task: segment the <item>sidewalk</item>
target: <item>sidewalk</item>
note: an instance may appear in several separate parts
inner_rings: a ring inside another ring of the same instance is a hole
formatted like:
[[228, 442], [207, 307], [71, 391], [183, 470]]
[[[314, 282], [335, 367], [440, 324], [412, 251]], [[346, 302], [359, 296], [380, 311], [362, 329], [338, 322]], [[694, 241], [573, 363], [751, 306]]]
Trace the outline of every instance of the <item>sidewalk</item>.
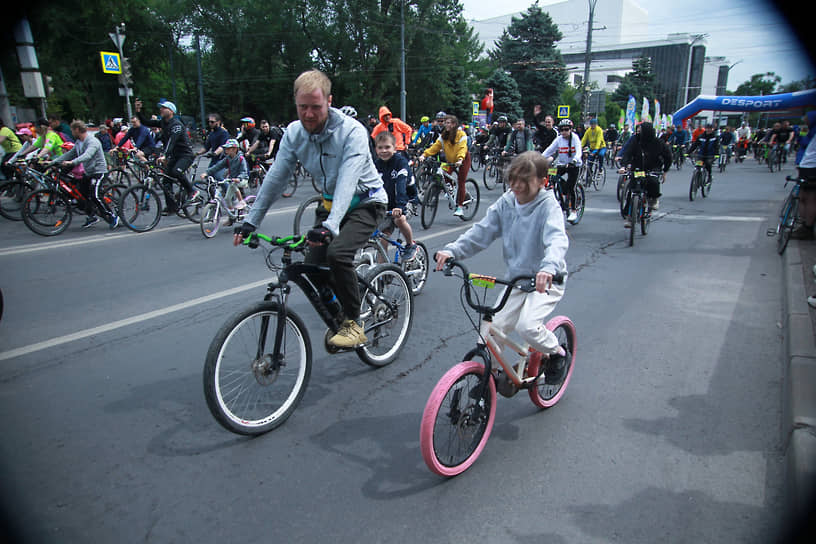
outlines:
[[807, 297], [816, 294], [814, 267], [816, 263], [816, 242], [791, 240], [783, 256], [783, 321], [784, 345], [783, 418], [782, 422], [788, 496], [791, 513], [802, 514], [813, 506], [816, 477], [816, 310], [807, 305]]

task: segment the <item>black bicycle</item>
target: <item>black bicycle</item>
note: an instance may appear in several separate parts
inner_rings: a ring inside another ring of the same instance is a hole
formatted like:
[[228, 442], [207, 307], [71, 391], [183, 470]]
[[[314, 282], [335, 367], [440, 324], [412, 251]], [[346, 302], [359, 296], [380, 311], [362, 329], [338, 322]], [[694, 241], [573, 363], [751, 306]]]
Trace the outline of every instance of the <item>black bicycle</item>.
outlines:
[[786, 176], [785, 188], [789, 182], [795, 183], [782, 205], [779, 212], [779, 219], [776, 228], [768, 229], [767, 236], [777, 236], [777, 251], [781, 256], [785, 250], [798, 219], [799, 197], [801, 185], [805, 179]]
[[651, 220], [651, 213], [648, 207], [645, 186], [647, 179], [654, 177], [658, 178], [663, 174], [660, 172], [649, 172], [638, 170], [632, 170], [627, 173], [628, 181], [626, 192], [626, 197], [624, 201], [625, 214], [631, 223], [628, 234], [629, 235], [628, 244], [633, 247], [635, 230], [639, 227], [643, 236], [647, 235]]
[[[704, 159], [698, 159], [694, 161], [695, 169], [692, 175], [689, 191], [689, 200], [693, 202], [699, 190], [703, 198], [707, 197], [710, 193], [713, 182], [712, 175], [711, 173], [706, 171]], [[719, 156], [715, 156], [715, 160], [719, 160]]]
[[570, 210], [568, 200], [565, 195], [562, 188], [566, 183], [564, 176], [567, 168], [566, 165], [557, 165], [559, 166], [549, 168], [548, 173], [549, 174], [548, 187], [552, 189], [556, 198], [560, 205], [565, 216], [565, 220], [571, 224], [576, 225], [581, 221], [585, 208], [585, 190], [580, 180], [576, 180], [573, 192], [574, 211], [577, 216], [572, 220], [568, 219]]
[[266, 256], [266, 265], [278, 275], [269, 283], [263, 300], [235, 314], [219, 329], [208, 350], [203, 373], [204, 393], [210, 412], [221, 425], [234, 433], [248, 435], [262, 434], [279, 426], [291, 415], [305, 393], [312, 367], [312, 349], [308, 330], [303, 321], [288, 305], [292, 282], [301, 289], [327, 327], [323, 346], [329, 354], [354, 351], [363, 362], [374, 367], [382, 367], [394, 361], [406, 343], [413, 321], [414, 303], [409, 281], [401, 269], [393, 264], [376, 265], [358, 277], [361, 298], [360, 317], [367, 340], [364, 344], [347, 349], [335, 348], [327, 340], [338, 331], [344, 318], [341, 307], [327, 281], [329, 267], [293, 261], [293, 254], [303, 255], [307, 250], [304, 236], [271, 237], [253, 232], [243, 243], [256, 249], [262, 241], [271, 247]]

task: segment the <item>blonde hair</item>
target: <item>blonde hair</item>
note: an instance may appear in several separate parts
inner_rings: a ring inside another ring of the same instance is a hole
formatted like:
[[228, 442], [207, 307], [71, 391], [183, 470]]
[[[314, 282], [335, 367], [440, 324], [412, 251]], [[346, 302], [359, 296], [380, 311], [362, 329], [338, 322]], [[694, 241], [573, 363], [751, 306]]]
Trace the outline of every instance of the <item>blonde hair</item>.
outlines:
[[396, 143], [396, 139], [392, 133], [384, 131], [377, 134], [375, 138], [375, 144], [379, 144], [387, 142], [393, 145], [397, 144]]
[[548, 163], [544, 157], [539, 153], [534, 151], [525, 151], [514, 158], [508, 168], [508, 180], [512, 181], [518, 179], [528, 180], [530, 177], [534, 177], [538, 180], [548, 177]]
[[319, 89], [323, 92], [325, 99], [331, 95], [331, 81], [325, 74], [318, 70], [314, 69], [302, 73], [297, 77], [294, 83], [294, 97], [301, 91], [309, 93]]

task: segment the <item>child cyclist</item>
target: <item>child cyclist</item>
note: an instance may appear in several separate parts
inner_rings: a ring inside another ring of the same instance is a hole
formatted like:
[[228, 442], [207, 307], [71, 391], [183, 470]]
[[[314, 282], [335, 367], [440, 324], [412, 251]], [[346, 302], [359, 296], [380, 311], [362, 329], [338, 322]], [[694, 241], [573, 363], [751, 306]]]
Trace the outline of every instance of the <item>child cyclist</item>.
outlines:
[[448, 258], [462, 259], [470, 257], [485, 249], [497, 238], [502, 238], [504, 260], [509, 277], [524, 275], [535, 276], [535, 292], [528, 293], [514, 289], [503, 309], [494, 316], [492, 326], [506, 334], [514, 328], [532, 348], [550, 357], [545, 373], [545, 382], [558, 384], [563, 380], [569, 355], [564, 346], [560, 346], [554, 334], [545, 327], [545, 317], [552, 312], [564, 293], [564, 284], [553, 284], [553, 275], [567, 273], [565, 258], [569, 243], [565, 232], [563, 213], [552, 192], [544, 188], [548, 173], [548, 161], [535, 151], [527, 151], [516, 156], [508, 167], [509, 190], [490, 206], [485, 217], [458, 238], [436, 254], [436, 270], [441, 270]]
[[388, 196], [388, 210], [391, 210], [391, 216], [386, 216], [378, 229], [388, 236], [393, 232], [394, 226], [398, 228], [405, 239], [406, 245], [403, 257], [406, 260], [411, 260], [416, 256], [417, 246], [414, 242], [412, 230], [404, 213], [409, 200], [408, 187], [410, 168], [408, 161], [404, 156], [396, 152], [396, 140], [393, 134], [389, 132], [381, 132], [375, 136], [375, 142], [377, 157], [375, 165], [383, 181], [384, 187]]

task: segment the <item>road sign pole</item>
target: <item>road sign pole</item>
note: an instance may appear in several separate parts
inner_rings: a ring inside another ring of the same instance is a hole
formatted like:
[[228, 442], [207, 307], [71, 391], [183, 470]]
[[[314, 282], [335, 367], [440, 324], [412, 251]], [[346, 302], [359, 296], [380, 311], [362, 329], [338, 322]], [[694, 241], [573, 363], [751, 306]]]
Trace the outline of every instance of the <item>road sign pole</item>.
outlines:
[[[124, 60], [123, 49], [123, 43], [125, 39], [124, 30], [124, 23], [121, 23], [115, 27], [114, 33], [110, 33], [109, 35], [116, 46], [117, 46], [120, 58], [120, 63], [122, 58]], [[127, 80], [124, 76], [122, 79], [122, 84], [125, 90], [125, 100], [128, 122], [133, 115], [130, 100], [131, 93], [129, 89]]]

